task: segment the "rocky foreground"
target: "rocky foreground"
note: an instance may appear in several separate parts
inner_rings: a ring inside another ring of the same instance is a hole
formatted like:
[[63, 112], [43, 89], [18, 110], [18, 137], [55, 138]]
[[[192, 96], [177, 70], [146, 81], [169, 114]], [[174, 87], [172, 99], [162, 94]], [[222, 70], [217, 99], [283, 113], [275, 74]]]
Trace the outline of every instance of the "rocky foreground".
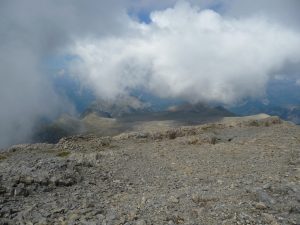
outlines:
[[113, 137], [78, 136], [61, 139], [58, 144], [39, 144], [14, 146], [0, 154], [0, 224], [84, 224], [115, 225], [119, 224], [134, 225], [163, 225], [182, 224], [199, 225], [222, 224], [226, 225], [241, 224], [300, 224], [300, 127], [280, 120], [275, 117], [256, 117], [228, 119], [218, 123], [189, 127], [184, 127], [161, 131], [126, 133]]

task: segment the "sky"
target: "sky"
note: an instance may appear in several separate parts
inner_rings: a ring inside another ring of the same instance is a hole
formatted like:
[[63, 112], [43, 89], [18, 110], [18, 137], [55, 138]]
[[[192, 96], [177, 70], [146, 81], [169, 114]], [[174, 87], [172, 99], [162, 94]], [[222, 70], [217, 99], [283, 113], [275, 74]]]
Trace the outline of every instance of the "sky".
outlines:
[[76, 109], [66, 94], [68, 90], [58, 92], [59, 80], [67, 78], [72, 81], [68, 87], [76, 84], [80, 90], [87, 90], [98, 98], [103, 98], [113, 100], [121, 95], [127, 95], [136, 90], [141, 89], [161, 98], [178, 98], [193, 102], [212, 102], [231, 105], [236, 104], [246, 98], [258, 98], [264, 95], [268, 82], [275, 77], [292, 80], [299, 86], [300, 50], [300, 1], [296, 0], [178, 0], [126, 0], [122, 1], [86, 0], [29, 0], [25, 1], [11, 0], [0, 0], [0, 7], [0, 147], [23, 142], [29, 138], [36, 122], [43, 118], [54, 118], [63, 113], [76, 114]]

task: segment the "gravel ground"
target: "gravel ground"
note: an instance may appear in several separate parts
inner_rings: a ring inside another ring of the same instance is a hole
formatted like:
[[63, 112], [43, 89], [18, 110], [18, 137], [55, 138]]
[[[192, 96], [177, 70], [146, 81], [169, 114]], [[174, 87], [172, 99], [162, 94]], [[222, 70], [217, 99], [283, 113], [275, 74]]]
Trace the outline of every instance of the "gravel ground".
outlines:
[[270, 224], [275, 225], [300, 224], [300, 127], [273, 117], [259, 119], [254, 117], [232, 119], [228, 121], [197, 126], [173, 128], [169, 130], [145, 132], [126, 133], [113, 137], [77, 136], [63, 139], [56, 145], [44, 144], [20, 145], [11, 147], [0, 154], [0, 224], [84, 224], [115, 225], [119, 224], [134, 225], [163, 225], [182, 224], [197, 225]]

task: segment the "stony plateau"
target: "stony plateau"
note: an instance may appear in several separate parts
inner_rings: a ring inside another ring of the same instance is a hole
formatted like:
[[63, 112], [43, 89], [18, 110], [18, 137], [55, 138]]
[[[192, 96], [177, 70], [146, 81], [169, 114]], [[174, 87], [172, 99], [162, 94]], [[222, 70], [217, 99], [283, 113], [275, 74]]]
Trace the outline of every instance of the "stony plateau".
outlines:
[[201, 225], [268, 224], [277, 225], [300, 225], [300, 127], [273, 117], [262, 115], [252, 117], [224, 119], [218, 122], [195, 126], [187, 126], [164, 129], [155, 129], [126, 133], [111, 137], [99, 137], [92, 135], [81, 135], [61, 139], [58, 144], [39, 144], [17, 145], [0, 152], [0, 224], [45, 224], [58, 224], [73, 225], [78, 224], [121, 225], [168, 225], [178, 224]]

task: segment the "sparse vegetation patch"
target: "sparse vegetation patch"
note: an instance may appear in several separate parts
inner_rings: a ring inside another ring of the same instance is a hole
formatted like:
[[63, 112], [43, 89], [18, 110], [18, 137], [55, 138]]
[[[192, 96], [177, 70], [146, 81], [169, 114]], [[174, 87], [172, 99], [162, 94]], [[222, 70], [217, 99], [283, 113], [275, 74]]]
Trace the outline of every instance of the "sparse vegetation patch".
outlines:
[[7, 157], [1, 154], [0, 155], [0, 161], [5, 160]]
[[70, 152], [68, 151], [64, 151], [60, 152], [56, 155], [59, 157], [66, 157], [70, 155]]

